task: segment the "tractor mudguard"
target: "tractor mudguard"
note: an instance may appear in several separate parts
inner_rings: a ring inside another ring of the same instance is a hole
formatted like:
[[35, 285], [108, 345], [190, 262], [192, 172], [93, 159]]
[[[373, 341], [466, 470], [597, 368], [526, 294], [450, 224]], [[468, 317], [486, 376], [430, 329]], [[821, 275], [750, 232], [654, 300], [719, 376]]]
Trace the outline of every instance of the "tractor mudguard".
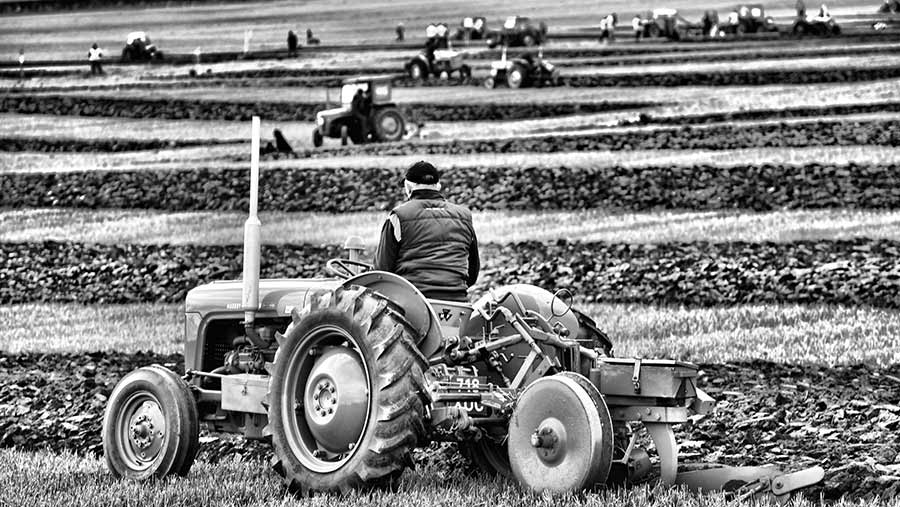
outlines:
[[368, 271], [347, 279], [343, 283], [343, 287], [360, 286], [368, 288], [384, 296], [405, 310], [404, 316], [417, 332], [418, 336], [418, 348], [425, 357], [430, 357], [441, 348], [443, 337], [439, 320], [427, 298], [414, 286], [401, 276], [386, 271]]

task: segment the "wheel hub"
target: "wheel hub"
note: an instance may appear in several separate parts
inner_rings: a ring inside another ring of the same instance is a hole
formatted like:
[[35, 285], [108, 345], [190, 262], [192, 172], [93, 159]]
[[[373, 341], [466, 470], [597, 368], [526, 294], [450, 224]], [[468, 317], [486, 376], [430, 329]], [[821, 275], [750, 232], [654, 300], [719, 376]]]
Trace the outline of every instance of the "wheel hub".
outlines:
[[128, 443], [135, 457], [141, 461], [149, 461], [155, 459], [162, 447], [165, 429], [165, 420], [159, 405], [156, 401], [146, 400], [137, 406], [129, 419], [128, 428]]
[[309, 429], [319, 446], [332, 453], [345, 453], [351, 450], [360, 437], [365, 424], [368, 410], [368, 393], [366, 377], [361, 360], [356, 352], [346, 347], [329, 347], [314, 363], [306, 384], [304, 400], [304, 413]]
[[531, 436], [531, 444], [536, 450], [538, 458], [545, 463], [550, 464], [555, 464], [562, 460], [566, 454], [566, 447], [567, 441], [565, 428], [559, 420], [551, 417], [542, 421], [540, 425]]

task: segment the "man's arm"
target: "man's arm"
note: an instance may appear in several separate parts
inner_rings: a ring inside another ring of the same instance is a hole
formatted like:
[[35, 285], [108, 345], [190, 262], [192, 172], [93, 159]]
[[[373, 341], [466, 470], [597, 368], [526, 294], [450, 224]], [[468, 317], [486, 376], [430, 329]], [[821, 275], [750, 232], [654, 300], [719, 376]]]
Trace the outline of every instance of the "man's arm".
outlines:
[[396, 267], [396, 262], [399, 250], [399, 241], [400, 237], [399, 230], [399, 221], [396, 216], [392, 213], [386, 221], [383, 226], [379, 243], [376, 249], [373, 263], [374, 269], [389, 272], [394, 272]]
[[473, 238], [469, 248], [468, 275], [467, 285], [471, 287], [477, 280], [480, 269], [480, 262], [477, 239], [473, 232]]

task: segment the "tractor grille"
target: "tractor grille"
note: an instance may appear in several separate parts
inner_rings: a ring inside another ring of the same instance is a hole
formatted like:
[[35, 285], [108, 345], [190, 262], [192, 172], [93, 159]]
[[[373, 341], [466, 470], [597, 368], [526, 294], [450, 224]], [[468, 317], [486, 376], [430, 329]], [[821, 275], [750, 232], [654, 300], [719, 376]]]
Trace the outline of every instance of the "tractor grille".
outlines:
[[232, 348], [231, 344], [229, 343], [213, 340], [207, 340], [204, 345], [203, 362], [203, 367], [206, 371], [210, 371], [223, 365], [225, 356]]

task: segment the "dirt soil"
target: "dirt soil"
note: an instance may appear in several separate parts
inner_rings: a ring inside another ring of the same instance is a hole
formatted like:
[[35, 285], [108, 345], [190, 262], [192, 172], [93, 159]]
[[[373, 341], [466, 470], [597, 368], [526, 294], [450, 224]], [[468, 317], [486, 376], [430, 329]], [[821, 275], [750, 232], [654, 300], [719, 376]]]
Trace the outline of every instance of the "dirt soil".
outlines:
[[[826, 470], [826, 482], [806, 493], [812, 498], [835, 499], [845, 494], [850, 500], [900, 494], [900, 447], [894, 437], [900, 424], [900, 364], [883, 369], [863, 365], [841, 366], [788, 365], [757, 361], [701, 366], [700, 386], [718, 400], [716, 413], [678, 430], [684, 462], [719, 462], [732, 465], [755, 465], [774, 463], [790, 470], [821, 464]], [[0, 446], [24, 449], [71, 450], [95, 455], [103, 453], [100, 435], [103, 407], [118, 379], [136, 367], [157, 363], [183, 372], [183, 358], [179, 355], [94, 353], [85, 355], [55, 354], [0, 355]], [[212, 462], [229, 455], [264, 457], [269, 453], [265, 446], [204, 434], [201, 457]]]

